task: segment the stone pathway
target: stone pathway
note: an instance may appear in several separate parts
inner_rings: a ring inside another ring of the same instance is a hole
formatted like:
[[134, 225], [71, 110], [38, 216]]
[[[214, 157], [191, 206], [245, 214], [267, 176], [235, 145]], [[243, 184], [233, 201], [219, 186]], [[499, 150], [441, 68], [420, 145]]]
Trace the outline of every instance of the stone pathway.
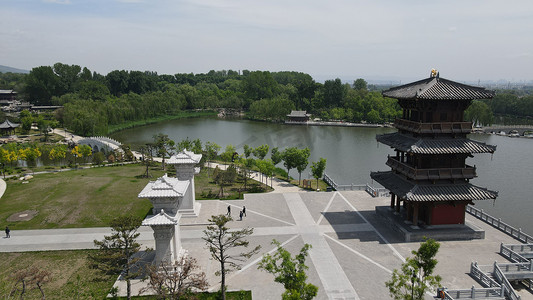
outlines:
[[[232, 206], [233, 217], [245, 205], [248, 216], [241, 221], [234, 221], [227, 224], [231, 228], [254, 227], [254, 233], [249, 239], [251, 248], [261, 244], [261, 251], [243, 263], [241, 270], [230, 273], [227, 278], [227, 284], [230, 290], [251, 290], [255, 299], [279, 299], [283, 289], [282, 285], [274, 282], [272, 275], [256, 268], [264, 253], [273, 253], [277, 249], [270, 243], [275, 238], [285, 248], [295, 255], [306, 242], [312, 245], [306, 263], [308, 267], [308, 281], [320, 287], [317, 299], [390, 299], [384, 282], [390, 278], [393, 269], [399, 268], [404, 258], [411, 255], [411, 251], [418, 248], [419, 243], [405, 243], [397, 239], [374, 211], [376, 205], [388, 205], [389, 198], [371, 198], [366, 192], [353, 192], [288, 193], [246, 194], [244, 200], [233, 200], [223, 201], [211, 200], [201, 201], [202, 209], [198, 218], [183, 218], [180, 223], [183, 247], [194, 257], [207, 276], [212, 291], [218, 290], [220, 277], [214, 275], [220, 266], [211, 259], [202, 237], [209, 216], [226, 213], [228, 205]], [[486, 240], [441, 242], [436, 273], [443, 277], [443, 285], [449, 288], [463, 288], [478, 284], [467, 275], [470, 262], [483, 258], [482, 264], [489, 264], [502, 258], [497, 253], [500, 243], [517, 243], [513, 239], [475, 219], [467, 216], [467, 220], [486, 230]], [[10, 239], [0, 238], [0, 252], [12, 252], [93, 248], [93, 239], [100, 240], [111, 232], [109, 228], [92, 228], [72, 229], [32, 230], [12, 230]], [[155, 247], [151, 228], [141, 227], [139, 241], [144, 247]], [[134, 293], [147, 284], [139, 281], [134, 283]], [[123, 282], [116, 282], [123, 295], [125, 290]], [[522, 294], [522, 299], [531, 299], [527, 291]]]
[[294, 218], [299, 232], [302, 236], [305, 243], [312, 245], [309, 254], [317, 271], [327, 294], [329, 299], [359, 299], [354, 289], [345, 274], [337, 259], [332, 252], [314, 220], [313, 219], [298, 193], [283, 194], [283, 195]]

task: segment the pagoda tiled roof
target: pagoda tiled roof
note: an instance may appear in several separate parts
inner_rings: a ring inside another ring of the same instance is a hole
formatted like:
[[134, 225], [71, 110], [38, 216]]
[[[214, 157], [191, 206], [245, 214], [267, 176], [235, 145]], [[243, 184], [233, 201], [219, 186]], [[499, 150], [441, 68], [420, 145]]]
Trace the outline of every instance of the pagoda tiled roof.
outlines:
[[0, 125], [0, 129], [8, 129], [15, 128], [19, 127], [20, 124], [14, 123], [7, 119], [2, 123]]
[[411, 99], [434, 100], [463, 100], [486, 99], [491, 99], [495, 95], [494, 91], [486, 90], [485, 88], [472, 86], [438, 77], [432, 77], [389, 89], [382, 92], [383, 96], [399, 99]]
[[178, 178], [168, 177], [166, 173], [165, 175], [159, 178], [155, 181], [150, 181], [145, 187], [138, 195], [139, 198], [161, 198], [182, 197], [185, 193], [189, 185], [189, 181], [180, 181]]
[[442, 201], [464, 201], [483, 200], [494, 199], [498, 196], [498, 192], [479, 187], [466, 182], [465, 183], [433, 184], [417, 184], [407, 180], [391, 171], [386, 172], [372, 172], [371, 177], [400, 198], [410, 201], [424, 202], [433, 201], [441, 202]]
[[202, 154], [195, 154], [194, 152], [184, 149], [184, 150], [170, 157], [167, 163], [172, 165], [177, 164], [195, 164], [199, 163], [202, 157]]
[[439, 138], [433, 138], [413, 137], [413, 136], [396, 132], [376, 136], [377, 141], [392, 147], [401, 151], [419, 154], [443, 154], [466, 153], [494, 153], [496, 146], [490, 145], [465, 138], [451, 138], [447, 137]]
[[163, 209], [160, 210], [162, 211], [158, 214], [148, 218], [142, 221], [142, 225], [145, 226], [154, 226], [171, 225], [175, 225], [178, 223], [178, 219], [165, 213]]

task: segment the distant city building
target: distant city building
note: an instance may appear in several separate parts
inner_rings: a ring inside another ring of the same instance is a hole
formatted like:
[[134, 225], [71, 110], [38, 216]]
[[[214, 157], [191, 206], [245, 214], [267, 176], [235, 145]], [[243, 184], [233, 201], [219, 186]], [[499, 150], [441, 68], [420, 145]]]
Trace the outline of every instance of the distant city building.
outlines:
[[498, 193], [470, 184], [469, 180], [477, 176], [475, 166], [466, 165], [465, 160], [475, 153], [493, 153], [497, 147], [468, 139], [466, 135], [471, 132], [472, 122], [465, 122], [463, 118], [464, 112], [474, 99], [491, 99], [495, 93], [479, 87], [469, 86], [441, 78], [433, 71], [431, 77], [426, 79], [389, 89], [382, 92], [384, 96], [397, 99], [403, 110], [402, 117], [393, 123], [399, 132], [376, 136], [377, 141], [395, 149], [396, 155], [388, 157], [387, 164], [392, 170], [387, 172], [372, 172], [371, 177], [391, 192], [391, 207], [399, 213], [403, 208], [406, 220], [415, 225], [444, 225], [465, 223], [465, 207], [477, 200], [495, 199]]

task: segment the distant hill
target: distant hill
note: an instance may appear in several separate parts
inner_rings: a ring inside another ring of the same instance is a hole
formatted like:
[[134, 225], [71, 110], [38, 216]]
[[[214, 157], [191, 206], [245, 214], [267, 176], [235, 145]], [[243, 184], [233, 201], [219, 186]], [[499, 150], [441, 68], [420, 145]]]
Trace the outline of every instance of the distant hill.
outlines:
[[0, 72], [2, 73], [6, 73], [10, 72], [13, 73], [29, 73], [29, 71], [28, 70], [24, 70], [11, 67], [7, 66], [0, 65]]

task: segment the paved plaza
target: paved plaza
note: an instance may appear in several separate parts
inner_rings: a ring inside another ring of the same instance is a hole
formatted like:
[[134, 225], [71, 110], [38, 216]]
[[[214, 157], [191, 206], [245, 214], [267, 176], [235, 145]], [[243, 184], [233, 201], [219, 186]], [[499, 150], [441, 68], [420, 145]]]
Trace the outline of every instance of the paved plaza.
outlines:
[[[246, 194], [244, 200], [221, 201], [215, 200], [198, 201], [202, 204], [200, 215], [196, 218], [181, 218], [182, 245], [191, 256], [195, 257], [206, 274], [212, 290], [218, 290], [220, 278], [213, 274], [219, 269], [218, 262], [211, 260], [202, 237], [210, 215], [225, 214], [229, 204], [235, 221], [229, 223], [230, 228], [254, 227], [254, 233], [249, 239], [251, 247], [262, 245], [261, 252], [243, 263], [241, 270], [229, 274], [227, 280], [229, 290], [252, 290], [254, 299], [279, 299], [283, 289], [282, 285], [274, 282], [272, 275], [257, 269], [257, 263], [265, 253], [273, 253], [275, 248], [270, 242], [276, 238], [286, 249], [296, 254], [306, 242], [313, 246], [307, 259], [309, 281], [319, 287], [318, 299], [390, 299], [384, 282], [389, 280], [393, 269], [399, 268], [404, 259], [419, 247], [419, 243], [405, 243], [398, 238], [375, 212], [375, 206], [389, 204], [388, 198], [373, 198], [365, 192], [299, 192], [256, 194]], [[443, 277], [443, 285], [451, 289], [466, 289], [472, 286], [481, 287], [468, 274], [471, 261], [489, 265], [496, 261], [503, 262], [507, 261], [498, 254], [500, 243], [515, 243], [519, 242], [467, 214], [467, 221], [486, 230], [485, 240], [453, 241], [441, 242], [436, 273]], [[110, 228], [87, 228], [83, 229], [63, 229], [12, 231], [12, 239], [1, 239], [0, 251], [5, 252], [94, 248], [92, 241], [110, 233]], [[141, 227], [139, 240], [144, 246], [155, 247], [151, 228]], [[247, 216], [238, 222], [238, 211], [245, 205]], [[523, 289], [521, 299], [533, 299], [532, 294]], [[143, 284], [135, 282], [134, 289], [138, 290]]]

